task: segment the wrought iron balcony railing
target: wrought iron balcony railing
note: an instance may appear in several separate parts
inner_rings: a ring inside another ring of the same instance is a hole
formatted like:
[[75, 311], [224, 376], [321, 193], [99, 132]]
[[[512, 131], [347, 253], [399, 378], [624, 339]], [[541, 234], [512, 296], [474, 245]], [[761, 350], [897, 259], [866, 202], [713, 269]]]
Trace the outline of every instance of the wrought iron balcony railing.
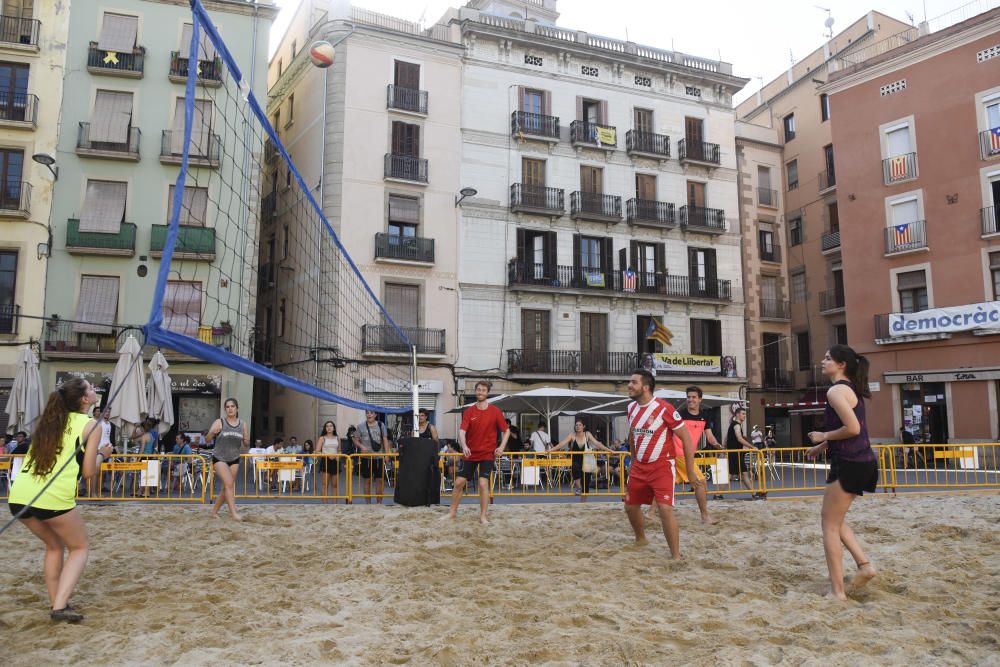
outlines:
[[986, 236], [1000, 233], [1000, 207], [996, 206], [981, 208], [981, 232], [982, 236]]
[[87, 69], [93, 73], [112, 74], [133, 77], [142, 77], [144, 68], [145, 47], [135, 47], [131, 52], [116, 52], [99, 49], [97, 42], [90, 42], [87, 61]]
[[546, 215], [562, 215], [565, 211], [564, 190], [542, 186], [516, 183], [510, 186], [510, 207], [513, 212], [522, 212]]
[[675, 205], [671, 203], [633, 198], [626, 201], [626, 217], [628, 222], [635, 225], [666, 228], [673, 228], [676, 224], [676, 214]]
[[785, 300], [762, 298], [760, 301], [760, 317], [770, 319], [780, 319], [785, 320], [791, 317], [789, 301]]
[[38, 97], [34, 94], [6, 89], [0, 89], [0, 123], [6, 122], [13, 124], [29, 124], [33, 127], [37, 127], [37, 119]]
[[571, 122], [570, 131], [570, 138], [572, 144], [595, 145], [604, 148], [611, 148], [617, 146], [617, 134], [616, 127], [579, 120]]
[[679, 147], [678, 156], [680, 161], [689, 161], [713, 165], [719, 165], [721, 161], [720, 145], [718, 144], [703, 142], [692, 142], [686, 139], [682, 139], [678, 141]]
[[138, 160], [140, 156], [140, 146], [141, 132], [138, 127], [130, 126], [127, 130], [127, 137], [125, 141], [95, 141], [91, 140], [92, 123], [80, 122], [78, 130], [77, 153], [81, 155], [128, 160], [133, 161]]
[[822, 252], [833, 251], [831, 250], [839, 249], [841, 244], [840, 231], [839, 230], [823, 233], [821, 240], [821, 248]]
[[981, 132], [979, 136], [980, 140], [981, 156], [984, 160], [1000, 155], [1000, 134], [995, 129], [992, 129]]
[[32, 187], [30, 183], [11, 178], [5, 181], [0, 181], [0, 215], [4, 212], [11, 213], [25, 217], [30, 214], [30, 209], [31, 193]]
[[657, 134], [650, 132], [635, 130], [629, 130], [626, 134], [626, 151], [630, 154], [636, 154], [652, 156], [661, 159], [670, 158], [670, 137], [666, 135]]
[[38, 47], [39, 43], [40, 21], [36, 19], [23, 18], [15, 16], [0, 16], [0, 42]]
[[762, 370], [762, 384], [764, 388], [771, 389], [785, 389], [794, 387], [794, 372], [790, 370], [766, 368]]
[[570, 210], [571, 218], [603, 222], [619, 222], [622, 217], [621, 196], [577, 191], [571, 194], [571, 201]]
[[389, 259], [428, 263], [432, 264], [435, 260], [435, 246], [434, 239], [404, 236], [386, 233], [375, 233], [375, 259]]
[[423, 114], [427, 114], [428, 106], [428, 92], [423, 90], [414, 89], [401, 87], [393, 84], [388, 84], [387, 89], [387, 108]]
[[362, 328], [362, 352], [369, 354], [376, 353], [411, 354], [411, 345], [417, 347], [417, 354], [438, 355], [446, 355], [446, 332], [442, 329], [433, 329], [418, 327], [399, 327], [409, 341], [408, 344], [392, 325], [380, 325], [364, 324]]
[[757, 187], [758, 205], [763, 207], [776, 208], [778, 207], [778, 194], [776, 190], [768, 188]]
[[821, 291], [819, 295], [820, 309], [820, 313], [829, 313], [838, 311], [845, 308], [845, 292], [841, 289], [832, 289]]
[[913, 152], [888, 158], [882, 161], [883, 169], [884, 184], [887, 185], [897, 182], [917, 178], [918, 176], [918, 170], [917, 153]]
[[689, 228], [697, 231], [720, 234], [726, 232], [726, 223], [724, 211], [720, 209], [705, 208], [687, 205], [680, 208], [682, 228]]
[[[203, 60], [199, 59], [196, 75], [199, 80], [203, 83], [221, 83], [223, 72], [223, 64], [221, 58], [216, 57], [214, 60]], [[169, 70], [169, 77], [176, 79], [186, 79], [189, 73], [189, 65], [190, 59], [187, 57], [181, 57], [179, 51], [173, 51], [171, 54]]]
[[886, 254], [890, 254], [920, 249], [928, 246], [925, 221], [921, 220], [904, 224], [890, 226], [885, 230]]
[[422, 183], [428, 183], [428, 160], [416, 157], [386, 153], [384, 160], [384, 177]]
[[[201, 133], [193, 132], [189, 150], [189, 164], [218, 168], [220, 162], [221, 150], [221, 136], [213, 133]], [[163, 130], [161, 138], [161, 145], [160, 162], [167, 164], [180, 164], [183, 156], [182, 151], [182, 146], [174, 141], [172, 130]]]
[[713, 279], [658, 273], [634, 272], [619, 270], [604, 271], [598, 268], [541, 264], [514, 259], [510, 262], [508, 268], [508, 285], [513, 286], [530, 286], [561, 289], [588, 290], [628, 294], [644, 294], [683, 298], [719, 300], [729, 302], [733, 301], [732, 284], [729, 280]]
[[820, 192], [823, 192], [833, 188], [836, 186], [836, 175], [833, 169], [823, 171], [818, 173], [819, 188]]
[[574, 350], [507, 349], [508, 371], [513, 374], [532, 375], [607, 375], [621, 377], [627, 377], [639, 367], [640, 355], [633, 352], [598, 352]]
[[554, 116], [518, 111], [514, 111], [511, 116], [511, 134], [515, 137], [522, 135], [558, 140], [560, 136], [560, 118]]
[[17, 335], [19, 326], [20, 316], [20, 306], [15, 304], [5, 304], [0, 306], [0, 334], [7, 335]]
[[777, 244], [773, 243], [769, 246], [763, 245], [760, 246], [760, 257], [761, 261], [776, 263], [780, 263], [782, 258], [781, 255], [781, 247]]

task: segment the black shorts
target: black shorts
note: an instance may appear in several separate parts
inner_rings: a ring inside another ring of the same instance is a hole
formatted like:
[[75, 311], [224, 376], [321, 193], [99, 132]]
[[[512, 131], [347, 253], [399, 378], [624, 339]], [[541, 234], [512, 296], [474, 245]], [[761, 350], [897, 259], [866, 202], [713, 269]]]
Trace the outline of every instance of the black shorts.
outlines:
[[358, 463], [358, 470], [361, 477], [366, 479], [381, 478], [384, 474], [384, 465], [382, 457], [371, 456], [361, 457]]
[[827, 484], [839, 481], [843, 490], [848, 493], [860, 496], [866, 491], [873, 494], [876, 490], [879, 476], [877, 461], [861, 462], [840, 461], [836, 458], [831, 458], [829, 474], [826, 480]]
[[321, 472], [330, 475], [339, 475], [339, 462], [337, 458], [333, 457], [322, 457], [318, 466]]
[[240, 465], [240, 458], [238, 457], [230, 461], [224, 461], [217, 458], [213, 455], [212, 460], [213, 467], [217, 463], [223, 463], [228, 466], [235, 465]]
[[468, 480], [480, 478], [484, 478], [489, 479], [494, 471], [495, 467], [495, 461], [491, 460], [483, 461], [469, 461], [461, 458], [458, 465], [456, 476]]
[[[29, 507], [20, 518], [25, 519], [33, 518], [44, 521], [57, 517], [72, 511], [73, 508], [58, 510], [45, 509], [34, 507]], [[9, 503], [9, 509], [13, 517], [17, 516], [19, 512], [26, 507], [23, 504]]]

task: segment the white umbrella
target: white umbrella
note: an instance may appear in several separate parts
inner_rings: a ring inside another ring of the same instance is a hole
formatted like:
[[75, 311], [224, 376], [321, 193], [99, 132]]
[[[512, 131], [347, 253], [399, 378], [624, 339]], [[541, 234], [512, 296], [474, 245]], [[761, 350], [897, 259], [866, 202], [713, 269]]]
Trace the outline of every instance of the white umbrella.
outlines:
[[141, 423], [148, 412], [143, 375], [142, 352], [140, 345], [130, 334], [119, 351], [119, 358], [113, 374], [109, 392], [111, 399], [109, 404], [111, 421], [118, 426], [119, 432], [123, 434], [126, 424], [135, 425]]
[[39, 373], [38, 359], [30, 347], [25, 347], [18, 356], [16, 373], [6, 407], [6, 412], [9, 416], [8, 423], [8, 432], [12, 433], [22, 430], [30, 433], [41, 413], [44, 400]]
[[606, 404], [614, 400], [621, 400], [621, 396], [616, 394], [559, 388], [545, 387], [499, 397], [490, 402], [504, 412], [535, 413], [544, 417], [551, 433], [551, 418], [563, 412], [584, 410]]
[[167, 371], [169, 365], [159, 349], [153, 356], [149, 364], [150, 375], [147, 382], [147, 400], [149, 416], [158, 420], [160, 424], [159, 432], [169, 431], [174, 422], [174, 415], [171, 388], [171, 379]]

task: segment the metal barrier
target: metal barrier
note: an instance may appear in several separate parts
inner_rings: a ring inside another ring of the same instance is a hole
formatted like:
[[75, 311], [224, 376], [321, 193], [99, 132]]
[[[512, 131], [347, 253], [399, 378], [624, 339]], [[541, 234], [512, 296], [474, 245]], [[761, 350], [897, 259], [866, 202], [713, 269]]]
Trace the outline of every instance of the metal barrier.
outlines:
[[[588, 497], [609, 496], [623, 498], [626, 483], [629, 452], [620, 451], [610, 452], [597, 451], [565, 452], [561, 451], [547, 454], [528, 452], [507, 452], [498, 460], [491, 484], [492, 495], [500, 497], [551, 496], [580, 496], [583, 501]], [[574, 482], [574, 478], [579, 480], [579, 489]]]
[[[352, 463], [351, 457], [340, 454], [312, 454], [308, 455], [250, 453], [242, 454], [236, 480], [236, 499], [280, 499], [343, 500], [350, 503]], [[221, 481], [212, 465], [207, 483], [209, 500], [214, 501], [221, 491]]]
[[109, 461], [103, 463], [97, 476], [90, 479], [80, 479], [77, 499], [83, 501], [101, 500], [128, 501], [171, 501], [204, 502], [208, 463], [204, 456], [196, 455], [154, 455], [125, 454], [113, 456]]
[[899, 489], [911, 490], [970, 489], [1000, 489], [1000, 443], [977, 443], [956, 445], [926, 444], [904, 445], [900, 444], [878, 445], [874, 447], [880, 454], [880, 485], [893, 492]]

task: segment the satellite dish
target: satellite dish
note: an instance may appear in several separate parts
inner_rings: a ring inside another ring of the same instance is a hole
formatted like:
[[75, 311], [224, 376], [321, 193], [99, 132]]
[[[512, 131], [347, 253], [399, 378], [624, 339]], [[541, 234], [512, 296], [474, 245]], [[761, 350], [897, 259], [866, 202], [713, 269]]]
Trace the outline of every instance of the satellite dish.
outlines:
[[829, 29], [832, 28], [833, 25], [835, 21], [833, 17], [832, 16], [828, 16], [826, 20], [824, 22], [824, 26]]

